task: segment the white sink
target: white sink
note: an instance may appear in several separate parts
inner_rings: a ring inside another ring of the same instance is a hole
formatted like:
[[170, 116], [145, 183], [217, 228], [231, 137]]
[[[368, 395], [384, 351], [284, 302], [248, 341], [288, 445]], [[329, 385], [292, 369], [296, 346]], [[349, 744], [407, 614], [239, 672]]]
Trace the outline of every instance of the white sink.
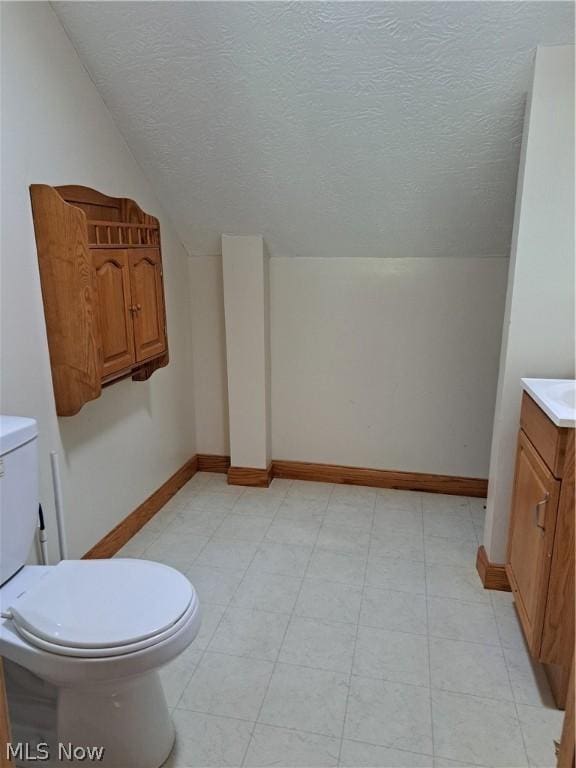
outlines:
[[521, 378], [523, 388], [538, 404], [555, 424], [560, 427], [576, 427], [576, 381], [571, 380]]

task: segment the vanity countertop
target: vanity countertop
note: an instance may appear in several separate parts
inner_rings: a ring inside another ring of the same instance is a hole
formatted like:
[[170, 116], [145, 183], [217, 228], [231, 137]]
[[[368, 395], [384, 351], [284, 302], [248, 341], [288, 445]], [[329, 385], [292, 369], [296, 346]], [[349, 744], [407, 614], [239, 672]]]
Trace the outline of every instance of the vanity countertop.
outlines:
[[556, 426], [572, 428], [576, 427], [576, 381], [567, 379], [549, 379], [521, 378], [523, 388], [548, 416]]

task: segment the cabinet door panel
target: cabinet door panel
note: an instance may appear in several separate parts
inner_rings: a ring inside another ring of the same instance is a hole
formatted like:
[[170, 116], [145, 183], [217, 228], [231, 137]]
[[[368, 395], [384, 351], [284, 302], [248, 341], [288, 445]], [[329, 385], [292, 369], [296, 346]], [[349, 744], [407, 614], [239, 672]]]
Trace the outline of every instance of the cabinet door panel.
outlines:
[[130, 274], [133, 303], [136, 309], [134, 313], [134, 337], [137, 362], [162, 354], [166, 348], [166, 341], [163, 293], [162, 268], [159, 250], [154, 248], [132, 249], [130, 255]]
[[514, 594], [516, 605], [528, 644], [533, 655], [537, 658], [540, 652], [544, 614], [546, 604], [551, 557], [555, 530], [559, 487], [560, 483], [556, 480], [522, 430], [519, 435], [512, 505], [510, 534], [506, 569]]
[[131, 300], [129, 266], [127, 251], [119, 249], [92, 249], [92, 256], [95, 269], [99, 304], [99, 315], [103, 352], [103, 379], [130, 367], [135, 363], [134, 344], [131, 310]]

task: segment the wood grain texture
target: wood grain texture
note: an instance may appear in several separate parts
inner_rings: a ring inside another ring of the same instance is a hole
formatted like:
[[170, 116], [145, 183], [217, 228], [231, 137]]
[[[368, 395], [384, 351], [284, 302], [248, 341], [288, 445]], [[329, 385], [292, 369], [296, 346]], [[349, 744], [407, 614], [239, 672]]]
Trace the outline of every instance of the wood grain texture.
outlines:
[[66, 203], [52, 187], [45, 185], [32, 185], [30, 189], [47, 334], [57, 415], [69, 416], [78, 412], [85, 402], [97, 398], [101, 393], [102, 361], [101, 337], [97, 308], [97, 296], [94, 267], [90, 256], [86, 231], [86, 218], [83, 211]]
[[544, 461], [556, 478], [561, 478], [564, 470], [566, 451], [569, 435], [573, 430], [557, 427], [525, 391], [522, 398], [520, 426], [537, 450]]
[[226, 456], [209, 454], [197, 454], [198, 464], [198, 471], [202, 471], [209, 472], [227, 474], [230, 467], [230, 456]]
[[570, 670], [570, 666], [566, 667], [554, 664], [542, 663], [554, 701], [558, 709], [564, 710], [566, 705], [568, 690]]
[[267, 469], [240, 467], [235, 467], [231, 466], [228, 471], [228, 484], [267, 488], [270, 484], [272, 476], [272, 464]]
[[78, 412], [84, 403], [99, 396], [102, 386], [130, 376], [136, 381], [145, 381], [156, 370], [169, 362], [159, 222], [156, 218], [142, 211], [135, 201], [125, 198], [113, 198], [89, 188], [78, 186], [51, 187], [46, 185], [32, 185], [30, 189], [57, 413], [61, 416], [68, 416]]
[[560, 484], [548, 468], [524, 432], [520, 430], [519, 434], [513, 490], [507, 555], [506, 572], [511, 586], [518, 615], [531, 653], [537, 660], [540, 656], [544, 619], [548, 595], [548, 587], [555, 532]]
[[2, 657], [0, 657], [0, 768], [10, 768], [13, 764], [12, 760], [8, 758], [7, 749], [7, 745], [11, 740], [11, 731], [9, 713], [5, 685]]
[[575, 583], [575, 537], [576, 517], [575, 500], [576, 488], [575, 475], [576, 471], [575, 430], [571, 430], [571, 434], [566, 446], [565, 470], [561, 485], [548, 591], [548, 596], [542, 637], [541, 660], [548, 663], [559, 665], [565, 669], [567, 674], [570, 668], [574, 651], [575, 623], [575, 602], [576, 598]]
[[575, 662], [573, 656], [570, 672], [566, 700], [565, 714], [558, 755], [557, 768], [575, 768], [575, 744], [576, 740], [575, 725], [576, 718], [575, 693]]
[[159, 488], [84, 555], [84, 559], [98, 559], [111, 557], [155, 515], [180, 488], [192, 478], [198, 469], [198, 461], [195, 455], [179, 469]]
[[504, 564], [496, 564], [489, 561], [485, 548], [482, 544], [478, 549], [476, 563], [476, 568], [485, 589], [501, 591], [512, 591], [506, 573], [506, 568]]
[[485, 497], [487, 493], [487, 480], [481, 479], [389, 470], [373, 469], [295, 461], [272, 460], [272, 473], [273, 477], [376, 487], [478, 497]]

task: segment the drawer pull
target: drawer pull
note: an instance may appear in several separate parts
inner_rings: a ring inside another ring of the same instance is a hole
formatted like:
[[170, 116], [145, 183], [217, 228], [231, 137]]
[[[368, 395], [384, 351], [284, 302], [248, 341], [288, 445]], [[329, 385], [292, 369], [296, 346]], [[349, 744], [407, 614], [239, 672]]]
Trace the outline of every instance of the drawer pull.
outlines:
[[549, 492], [546, 492], [545, 497], [535, 505], [535, 525], [543, 531], [545, 531], [545, 527], [541, 521], [541, 510], [545, 508], [550, 496]]

